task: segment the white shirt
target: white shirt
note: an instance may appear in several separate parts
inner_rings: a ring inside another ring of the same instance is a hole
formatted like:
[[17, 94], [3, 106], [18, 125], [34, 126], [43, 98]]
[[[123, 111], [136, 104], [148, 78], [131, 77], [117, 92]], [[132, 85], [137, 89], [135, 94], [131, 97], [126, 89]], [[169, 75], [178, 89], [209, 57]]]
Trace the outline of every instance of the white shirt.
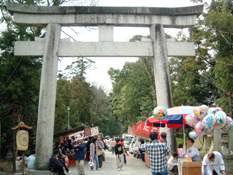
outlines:
[[35, 164], [36, 158], [34, 154], [30, 155], [27, 159], [26, 157], [27, 165], [28, 169], [35, 169]]
[[225, 167], [224, 162], [222, 156], [219, 152], [215, 151], [213, 152], [215, 156], [215, 157], [214, 161], [209, 161], [208, 156], [208, 154], [205, 155], [203, 159], [202, 166], [202, 175], [212, 175], [213, 170], [215, 170], [219, 175], [221, 174], [220, 171], [225, 171]]
[[175, 159], [172, 155], [168, 160], [167, 165], [168, 163], [168, 170], [172, 170], [174, 166], [177, 166], [178, 168], [178, 159]]
[[201, 159], [200, 153], [198, 149], [196, 147], [192, 146], [188, 148], [186, 152], [186, 155], [191, 158], [192, 158], [193, 161], [200, 161]]

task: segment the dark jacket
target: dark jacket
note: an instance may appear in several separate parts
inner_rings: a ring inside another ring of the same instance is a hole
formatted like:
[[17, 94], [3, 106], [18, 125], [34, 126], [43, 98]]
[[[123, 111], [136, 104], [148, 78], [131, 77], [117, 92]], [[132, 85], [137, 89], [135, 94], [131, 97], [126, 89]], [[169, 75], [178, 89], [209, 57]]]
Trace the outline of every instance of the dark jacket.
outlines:
[[84, 160], [85, 159], [86, 149], [86, 145], [87, 144], [83, 143], [79, 145], [75, 148], [75, 160]]
[[125, 153], [124, 152], [124, 146], [123, 148], [122, 144], [118, 144], [120, 143], [116, 144], [115, 149], [115, 154], [117, 155]]

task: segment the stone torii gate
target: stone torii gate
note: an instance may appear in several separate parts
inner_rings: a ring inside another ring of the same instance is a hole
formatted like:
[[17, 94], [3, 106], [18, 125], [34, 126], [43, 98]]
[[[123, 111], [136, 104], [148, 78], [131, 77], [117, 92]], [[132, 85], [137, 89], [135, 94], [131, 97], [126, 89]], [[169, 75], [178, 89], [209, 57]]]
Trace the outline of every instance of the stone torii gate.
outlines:
[[[37, 169], [46, 169], [53, 150], [54, 119], [56, 95], [58, 57], [76, 57], [80, 56], [93, 57], [138, 57], [145, 56], [154, 58], [153, 61], [157, 101], [157, 105], [163, 105], [172, 106], [172, 100], [170, 88], [170, 82], [167, 59], [168, 56], [195, 56], [194, 45], [192, 42], [182, 42], [166, 41], [164, 28], [179, 28], [190, 27], [195, 24], [196, 19], [202, 12], [203, 6], [198, 6], [175, 8], [160, 8], [138, 7], [86, 7], [82, 6], [74, 7], [49, 7], [27, 6], [22, 6], [14, 4], [8, 4], [8, 10], [14, 15], [14, 23], [36, 25], [47, 25], [47, 29], [45, 38], [32, 41], [17, 41], [15, 44], [15, 55], [20, 56], [43, 56], [43, 61], [41, 77], [39, 101], [37, 129], [36, 143], [37, 163]], [[99, 30], [99, 42], [72, 42], [60, 39], [61, 26], [97, 26]], [[151, 41], [141, 42], [113, 42], [113, 26], [149, 27], [150, 31]], [[168, 138], [168, 143], [171, 148], [172, 145], [172, 134], [167, 128]]]

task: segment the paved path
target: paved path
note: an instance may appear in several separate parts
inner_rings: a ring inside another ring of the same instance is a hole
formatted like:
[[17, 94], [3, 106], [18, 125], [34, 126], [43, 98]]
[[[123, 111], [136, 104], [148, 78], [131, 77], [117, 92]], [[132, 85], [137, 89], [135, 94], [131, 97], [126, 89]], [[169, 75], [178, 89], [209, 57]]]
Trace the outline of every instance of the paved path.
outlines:
[[[89, 170], [87, 163], [85, 166], [85, 171], [86, 175], [151, 175], [150, 170], [150, 169], [146, 167], [144, 163], [140, 160], [135, 158], [131, 155], [127, 157], [127, 165], [124, 166], [122, 170], [117, 170], [116, 165], [115, 158], [116, 157], [109, 152], [107, 151], [105, 152], [106, 156], [106, 160], [104, 163], [102, 168], [97, 170], [98, 171]], [[74, 167], [75, 168], [71, 168], [72, 175], [78, 175], [76, 168]]]

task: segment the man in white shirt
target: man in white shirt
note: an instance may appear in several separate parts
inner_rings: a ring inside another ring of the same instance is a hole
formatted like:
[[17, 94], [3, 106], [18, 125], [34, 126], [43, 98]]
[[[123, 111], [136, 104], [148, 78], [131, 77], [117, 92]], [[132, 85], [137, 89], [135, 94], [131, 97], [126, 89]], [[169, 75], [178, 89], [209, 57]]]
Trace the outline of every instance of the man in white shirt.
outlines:
[[35, 151], [32, 151], [29, 157], [26, 157], [27, 164], [27, 168], [30, 169], [35, 169], [35, 163], [36, 159], [35, 155]]
[[190, 138], [188, 138], [187, 143], [188, 148], [186, 152], [186, 157], [190, 157], [192, 160], [193, 161], [201, 161], [201, 158], [199, 150], [192, 144], [194, 144], [194, 140]]
[[202, 164], [202, 175], [226, 175], [225, 171], [225, 167], [224, 162], [222, 156], [219, 152], [215, 151], [212, 152], [207, 154], [206, 154], [203, 159]]

